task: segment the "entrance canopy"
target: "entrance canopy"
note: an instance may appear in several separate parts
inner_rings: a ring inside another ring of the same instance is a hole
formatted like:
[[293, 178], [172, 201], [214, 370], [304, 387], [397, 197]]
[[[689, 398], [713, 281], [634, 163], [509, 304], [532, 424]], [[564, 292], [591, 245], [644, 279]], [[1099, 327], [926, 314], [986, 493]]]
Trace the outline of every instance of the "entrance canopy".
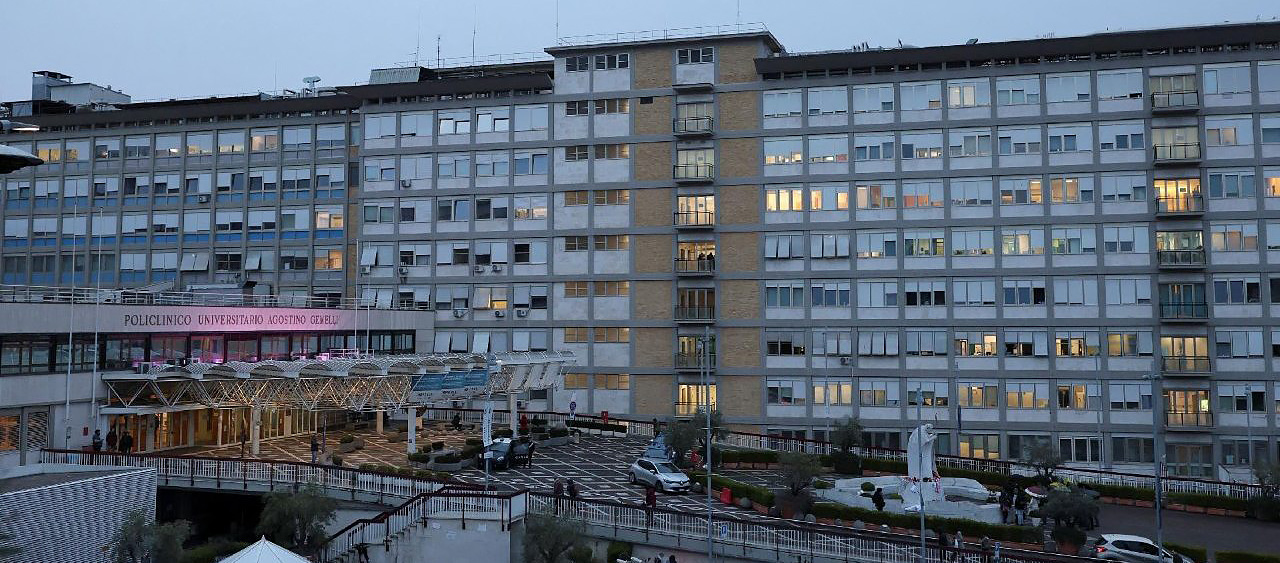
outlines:
[[297, 408], [310, 410], [335, 409], [362, 411], [401, 409], [444, 401], [551, 388], [562, 382], [564, 370], [576, 361], [571, 351], [487, 354], [367, 355], [351, 353], [319, 359], [248, 362], [165, 364], [151, 365], [144, 373], [104, 373], [102, 377], [108, 388], [107, 404], [102, 407], [103, 414], [126, 414], [160, 412], [202, 407], [219, 408], [250, 407]]

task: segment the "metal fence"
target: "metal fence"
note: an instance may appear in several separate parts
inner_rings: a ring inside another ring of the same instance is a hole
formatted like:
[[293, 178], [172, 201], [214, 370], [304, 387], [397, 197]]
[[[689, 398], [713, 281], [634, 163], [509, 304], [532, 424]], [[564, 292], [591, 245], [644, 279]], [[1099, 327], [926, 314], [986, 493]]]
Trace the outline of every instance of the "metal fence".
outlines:
[[460, 490], [452, 490], [447, 487], [439, 491], [419, 494], [400, 505], [372, 518], [356, 520], [327, 539], [319, 555], [319, 561], [332, 561], [371, 545], [388, 543], [410, 527], [425, 522], [427, 518], [442, 515], [460, 518], [464, 521], [469, 517], [482, 517], [487, 520], [498, 520], [502, 530], [508, 530], [512, 522], [522, 519], [525, 514], [527, 496], [522, 492], [503, 493]]

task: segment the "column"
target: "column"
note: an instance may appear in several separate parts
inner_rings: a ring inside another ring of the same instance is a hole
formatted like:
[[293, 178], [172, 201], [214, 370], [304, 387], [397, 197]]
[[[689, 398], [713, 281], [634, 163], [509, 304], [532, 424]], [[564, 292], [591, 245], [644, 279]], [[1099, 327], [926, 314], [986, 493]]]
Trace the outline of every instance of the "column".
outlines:
[[146, 438], [144, 441], [145, 445], [145, 451], [150, 452], [155, 450], [157, 446], [157, 437], [159, 430], [159, 415], [153, 414], [148, 415], [140, 415], [138, 419], [139, 423], [139, 432], [145, 434]]
[[198, 428], [198, 418], [200, 413], [205, 412], [202, 410], [194, 410], [190, 411], [186, 411], [186, 423], [187, 427], [186, 438], [186, 446], [194, 446], [196, 442], [196, 436]]
[[376, 433], [380, 435], [384, 432], [384, 414], [382, 410], [377, 410], [376, 412], [375, 423]]
[[411, 414], [412, 428], [415, 433], [423, 428], [423, 420], [421, 416], [416, 407], [411, 407], [409, 410]]
[[517, 398], [515, 392], [509, 392], [507, 396], [508, 401], [509, 419], [509, 425], [512, 432], [513, 439], [519, 436], [519, 417], [517, 409]]
[[255, 456], [259, 455], [260, 449], [261, 421], [262, 408], [258, 406], [251, 407], [250, 438], [250, 453]]
[[[417, 435], [416, 428], [416, 409], [412, 408], [407, 408], [405, 412], [408, 427], [407, 438], [407, 453], [411, 454], [416, 452], [416, 439]], [[381, 421], [381, 411], [379, 411], [378, 416], [379, 424]]]

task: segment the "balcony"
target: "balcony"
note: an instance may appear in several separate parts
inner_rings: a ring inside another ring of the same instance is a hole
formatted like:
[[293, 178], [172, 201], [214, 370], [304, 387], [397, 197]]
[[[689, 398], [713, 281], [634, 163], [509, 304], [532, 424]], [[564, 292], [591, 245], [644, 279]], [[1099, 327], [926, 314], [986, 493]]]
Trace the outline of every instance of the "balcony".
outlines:
[[1181, 302], [1177, 303], [1160, 303], [1160, 316], [1163, 321], [1180, 321], [1195, 322], [1207, 320], [1208, 314], [1208, 307], [1207, 303], [1201, 302], [1194, 303], [1190, 302]]
[[1198, 111], [1200, 107], [1200, 99], [1199, 92], [1195, 90], [1184, 90], [1178, 91], [1155, 92], [1151, 94], [1151, 112], [1164, 114], [1190, 112]]
[[[701, 371], [705, 365], [701, 354], [681, 352], [677, 352], [674, 356], [674, 368], [681, 371]], [[709, 361], [709, 366], [712, 371], [716, 366], [716, 355], [711, 353]]]
[[673, 213], [673, 223], [675, 227], [687, 229], [702, 229], [714, 227], [715, 223], [715, 213], [712, 211], [677, 211]]
[[1199, 194], [1187, 194], [1171, 197], [1162, 197], [1158, 198], [1157, 216], [1177, 216], [1200, 215], [1204, 213], [1204, 204], [1203, 197]]
[[714, 121], [712, 117], [686, 117], [673, 119], [673, 132], [675, 136], [683, 138], [693, 138], [710, 136], [713, 132]]
[[684, 259], [678, 258], [674, 260], [674, 267], [675, 273], [679, 275], [696, 276], [707, 276], [714, 275], [715, 271], [715, 259], [713, 254], [710, 258], [692, 259]]
[[1194, 143], [1172, 144], [1152, 145], [1154, 163], [1158, 165], [1191, 165], [1199, 163], [1201, 159], [1200, 143]]
[[674, 317], [676, 321], [688, 323], [710, 323], [715, 321], [715, 307], [681, 307], [679, 306], [675, 308]]
[[[689, 417], [699, 413], [700, 409], [706, 408], [705, 402], [677, 402], [675, 405], [675, 412], [676, 416], [685, 417]], [[716, 403], [713, 401], [710, 408], [714, 411], [716, 410]]]
[[1211, 359], [1207, 356], [1164, 356], [1162, 359], [1162, 373], [1169, 375], [1206, 375], [1211, 373]]
[[679, 164], [673, 165], [673, 177], [676, 182], [682, 184], [688, 184], [709, 183], [714, 181], [714, 176], [715, 166], [712, 164]]
[[1176, 430], [1193, 430], [1214, 428], [1212, 412], [1165, 412], [1165, 425], [1167, 429]]
[[1160, 268], [1179, 269], [1194, 269], [1203, 268], [1206, 264], [1206, 259], [1204, 249], [1192, 249], [1188, 250], [1157, 250], [1157, 261]]

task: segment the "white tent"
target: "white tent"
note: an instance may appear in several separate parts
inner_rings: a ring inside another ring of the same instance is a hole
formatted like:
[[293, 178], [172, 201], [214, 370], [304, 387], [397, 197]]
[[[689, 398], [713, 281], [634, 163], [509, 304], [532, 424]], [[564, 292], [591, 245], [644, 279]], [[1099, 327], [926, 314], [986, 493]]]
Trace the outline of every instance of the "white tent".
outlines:
[[267, 540], [264, 537], [257, 542], [234, 554], [222, 560], [222, 563], [310, 563], [308, 560], [282, 547]]

